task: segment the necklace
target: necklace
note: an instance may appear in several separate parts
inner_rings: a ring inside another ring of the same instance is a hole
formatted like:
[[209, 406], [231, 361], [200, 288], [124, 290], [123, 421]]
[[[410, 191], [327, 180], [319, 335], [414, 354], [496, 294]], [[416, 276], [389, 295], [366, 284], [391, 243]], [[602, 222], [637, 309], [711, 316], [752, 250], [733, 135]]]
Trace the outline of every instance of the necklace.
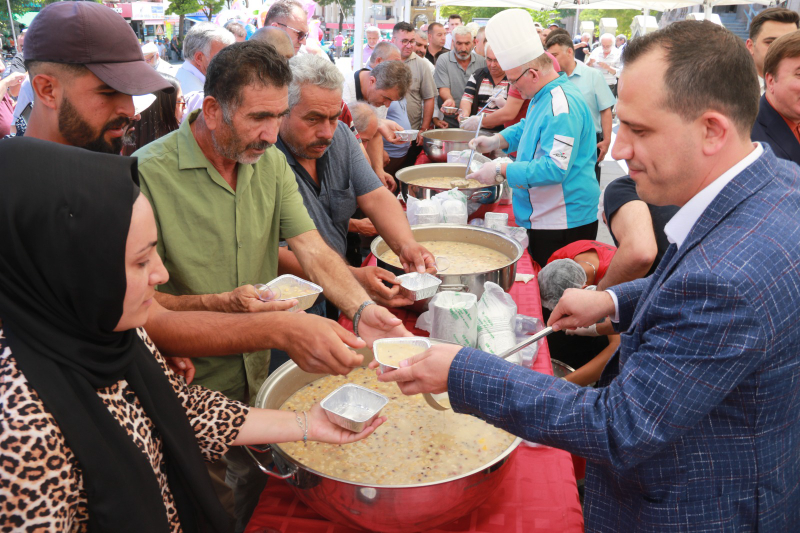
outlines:
[[583, 263], [584, 263], [589, 265], [592, 268], [595, 280], [594, 280], [596, 284], [597, 271], [596, 267], [591, 263], [586, 261], [580, 260], [577, 261]]

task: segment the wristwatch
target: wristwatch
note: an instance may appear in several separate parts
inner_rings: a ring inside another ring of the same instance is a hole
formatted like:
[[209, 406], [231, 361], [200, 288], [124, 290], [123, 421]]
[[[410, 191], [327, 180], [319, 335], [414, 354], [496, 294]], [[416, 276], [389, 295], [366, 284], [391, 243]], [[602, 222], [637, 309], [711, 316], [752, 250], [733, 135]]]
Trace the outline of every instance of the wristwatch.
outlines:
[[496, 162], [495, 167], [495, 182], [498, 183], [502, 183], [505, 179], [502, 174], [501, 169], [502, 171], [502, 166], [500, 162]]

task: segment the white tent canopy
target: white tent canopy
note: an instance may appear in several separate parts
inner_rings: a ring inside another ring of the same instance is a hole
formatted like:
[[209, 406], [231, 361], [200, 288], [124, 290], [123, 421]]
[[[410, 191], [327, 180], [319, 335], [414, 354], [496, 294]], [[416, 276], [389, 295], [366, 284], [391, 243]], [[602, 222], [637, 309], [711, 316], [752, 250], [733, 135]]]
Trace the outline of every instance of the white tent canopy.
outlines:
[[705, 12], [710, 13], [712, 8], [718, 6], [752, 4], [769, 5], [775, 3], [774, 0], [593, 0], [559, 0], [557, 9], [635, 9], [659, 11], [697, 6], [702, 6]]
[[562, 0], [440, 0], [436, 2], [437, 8], [447, 6], [484, 7], [516, 8], [539, 9], [552, 9]]
[[660, 11], [696, 6], [703, 6], [706, 12], [710, 12], [713, 7], [727, 5], [739, 5], [754, 4], [767, 5], [774, 4], [776, 0], [441, 0], [436, 3], [437, 7], [446, 6], [491, 7], [505, 7], [512, 8], [517, 7], [533, 9], [633, 9]]

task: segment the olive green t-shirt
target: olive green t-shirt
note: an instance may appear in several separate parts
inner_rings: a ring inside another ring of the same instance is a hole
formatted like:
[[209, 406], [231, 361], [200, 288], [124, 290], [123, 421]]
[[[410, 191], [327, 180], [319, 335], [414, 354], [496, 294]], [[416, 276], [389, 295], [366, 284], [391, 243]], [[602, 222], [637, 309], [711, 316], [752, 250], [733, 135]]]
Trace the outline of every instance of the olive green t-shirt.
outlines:
[[[277, 276], [279, 241], [316, 229], [305, 208], [293, 173], [282, 153], [273, 146], [253, 165], [239, 164], [235, 192], [207, 159], [196, 141], [190, 127], [200, 111], [186, 119], [179, 129], [144, 147], [133, 154], [137, 158], [141, 189], [152, 205], [158, 230], [157, 250], [169, 274], [169, 281], [156, 289], [174, 295], [196, 295], [229, 292], [242, 285], [268, 282]], [[194, 383], [219, 391], [236, 400], [254, 399], [269, 370], [269, 350], [237, 355], [193, 359], [196, 369]]]

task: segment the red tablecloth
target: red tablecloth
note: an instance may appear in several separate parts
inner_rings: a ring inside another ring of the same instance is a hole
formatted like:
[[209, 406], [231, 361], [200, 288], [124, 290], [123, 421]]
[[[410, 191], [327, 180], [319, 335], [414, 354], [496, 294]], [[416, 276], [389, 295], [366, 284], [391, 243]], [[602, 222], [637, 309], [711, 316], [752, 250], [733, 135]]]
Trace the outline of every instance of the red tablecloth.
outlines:
[[[497, 491], [478, 509], [456, 521], [431, 531], [438, 532], [506, 533], [583, 532], [583, 518], [578, 496], [572, 458], [568, 452], [548, 447], [529, 447], [523, 444], [519, 447], [513, 468]], [[355, 531], [348, 527], [335, 524], [323, 518], [295, 497], [288, 484], [270, 479], [245, 533], [257, 533], [268, 527], [286, 533], [342, 533]], [[529, 283], [515, 282], [509, 293], [517, 304], [519, 313], [541, 318], [541, 306], [536, 278]], [[533, 369], [551, 375], [552, 370], [547, 342], [542, 342]], [[402, 319], [409, 330], [418, 335], [427, 336], [426, 332], [415, 329], [416, 314], [399, 308], [391, 311]], [[516, 267], [519, 273], [534, 273], [533, 263], [527, 251]], [[499, 206], [497, 211], [508, 212], [512, 220], [511, 206]], [[345, 327], [352, 328], [352, 323], [343, 317], [339, 322]]]

